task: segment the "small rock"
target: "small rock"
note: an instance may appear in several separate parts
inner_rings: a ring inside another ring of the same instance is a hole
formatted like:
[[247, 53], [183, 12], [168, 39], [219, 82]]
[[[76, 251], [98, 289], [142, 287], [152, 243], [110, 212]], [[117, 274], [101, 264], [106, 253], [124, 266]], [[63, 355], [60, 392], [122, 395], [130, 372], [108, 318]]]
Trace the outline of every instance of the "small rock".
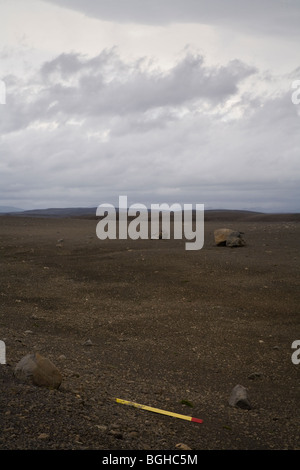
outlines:
[[96, 425], [96, 428], [101, 432], [106, 432], [107, 430], [107, 426], [103, 425]]
[[30, 354], [23, 357], [16, 366], [14, 372], [16, 377], [20, 380], [24, 382], [31, 383], [37, 386], [46, 387], [57, 389], [61, 385], [62, 379], [62, 375], [53, 363], [49, 360], [38, 353]]
[[247, 389], [241, 385], [236, 385], [233, 389], [230, 396], [229, 401], [229, 405], [234, 407], [238, 407], [244, 409], [251, 409], [251, 406], [248, 397], [247, 393]]
[[38, 439], [44, 440], [49, 438], [49, 434], [45, 433], [41, 433], [38, 437]]
[[183, 443], [179, 443], [175, 445], [176, 449], [183, 450], [193, 450], [190, 447]]
[[92, 346], [93, 344], [91, 340], [90, 339], [86, 340], [83, 344], [85, 346]]
[[263, 374], [260, 372], [253, 372], [255, 373], [251, 373], [248, 377], [249, 380], [254, 380], [258, 378], [262, 378]]

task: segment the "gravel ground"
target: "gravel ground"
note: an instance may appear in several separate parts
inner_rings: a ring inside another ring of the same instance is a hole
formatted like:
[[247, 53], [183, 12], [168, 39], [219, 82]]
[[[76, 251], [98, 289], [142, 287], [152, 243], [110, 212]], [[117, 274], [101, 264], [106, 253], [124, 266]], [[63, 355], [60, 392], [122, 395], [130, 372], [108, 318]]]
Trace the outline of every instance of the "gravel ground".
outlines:
[[[299, 216], [263, 216], [228, 212], [208, 217], [205, 224], [205, 245], [200, 251], [186, 251], [182, 240], [99, 240], [95, 235], [96, 220], [68, 218], [62, 219], [0, 216], [0, 294], [1, 298], [0, 335], [6, 346], [6, 364], [0, 364], [0, 450], [124, 450], [138, 451], [190, 449], [194, 450], [300, 450], [299, 430], [300, 366], [292, 362], [292, 343], [300, 338], [299, 315], [300, 294], [299, 247], [300, 231]], [[14, 375], [14, 367], [24, 355], [36, 351], [50, 359], [62, 373], [63, 381], [58, 391], [20, 382]], [[218, 247], [214, 245], [213, 230], [224, 226], [245, 232], [246, 247], [237, 248]], [[117, 403], [116, 397], [169, 411], [203, 419], [201, 424], [158, 414]], [[250, 410], [228, 406], [231, 389], [238, 384], [245, 386], [252, 406]]]

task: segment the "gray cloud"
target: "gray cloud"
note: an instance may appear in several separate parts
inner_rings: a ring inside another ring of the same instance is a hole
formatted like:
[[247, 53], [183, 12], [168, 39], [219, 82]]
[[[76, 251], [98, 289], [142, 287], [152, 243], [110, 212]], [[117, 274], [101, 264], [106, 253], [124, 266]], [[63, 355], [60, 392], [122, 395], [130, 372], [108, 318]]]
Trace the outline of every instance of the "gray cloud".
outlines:
[[221, 25], [230, 27], [233, 23], [237, 29], [249, 29], [249, 31], [258, 31], [263, 34], [287, 34], [288, 36], [299, 35], [299, 20], [300, 6], [298, 0], [254, 0], [250, 2], [246, 0], [212, 0], [208, 2], [204, 0], [129, 0], [125, 2], [121, 0], [100, 0], [96, 2], [92, 0], [44, 0], [59, 6], [76, 10], [94, 18], [117, 22], [152, 24], [189, 23], [197, 23]]
[[125, 194], [135, 202], [197, 202], [219, 207], [299, 210], [299, 154], [300, 142], [298, 109], [291, 101], [290, 90], [283, 89], [274, 95], [266, 96], [243, 91], [241, 86], [249, 77], [259, 84], [260, 77], [256, 70], [237, 60], [221, 67], [206, 65], [203, 56], [188, 54], [167, 71], [153, 70], [142, 60], [126, 63], [113, 48], [91, 58], [77, 54], [62, 54], [43, 64], [39, 71], [29, 79], [6, 77], [9, 94], [7, 104], [0, 108], [2, 138], [0, 142], [1, 164], [1, 198], [29, 207], [35, 204], [40, 206], [95, 205], [105, 202], [117, 203], [116, 195]]
[[[299, 79], [299, 63], [295, 60], [300, 31], [299, 24], [300, 3], [296, 0], [255, 0], [251, 2], [239, 0], [163, 0], [94, 1], [82, 0], [42, 0], [25, 3], [18, 0], [5, 3], [3, 27], [0, 34], [3, 45], [1, 56], [7, 93], [5, 105], [0, 105], [0, 204], [29, 208], [33, 207], [94, 206], [104, 202], [118, 203], [118, 195], [127, 194], [130, 203], [179, 202], [205, 203], [206, 207], [269, 210], [299, 211], [300, 191], [299, 153], [300, 149], [300, 106], [291, 103], [292, 82]], [[95, 18], [108, 21], [104, 25]], [[17, 38], [12, 31], [20, 31]], [[74, 15], [74, 10], [85, 15]]]
[[146, 68], [144, 62], [139, 60], [132, 63], [124, 63], [114, 49], [110, 51], [104, 51], [96, 57], [88, 58], [75, 53], [63, 54], [42, 65], [39, 75], [32, 77], [28, 82], [12, 77], [6, 77], [9, 99], [5, 118], [0, 125], [2, 132], [13, 131], [27, 127], [35, 121], [56, 120], [61, 123], [70, 118], [94, 119], [112, 115], [121, 116], [140, 113], [139, 124], [142, 128], [146, 124], [155, 126], [155, 120], [150, 112], [155, 110], [163, 119], [176, 119], [176, 110], [205, 103], [210, 106], [220, 105], [236, 94], [242, 81], [257, 71], [238, 60], [230, 62], [227, 66], [217, 67], [209, 67], [205, 65], [203, 56], [188, 54], [167, 72]]

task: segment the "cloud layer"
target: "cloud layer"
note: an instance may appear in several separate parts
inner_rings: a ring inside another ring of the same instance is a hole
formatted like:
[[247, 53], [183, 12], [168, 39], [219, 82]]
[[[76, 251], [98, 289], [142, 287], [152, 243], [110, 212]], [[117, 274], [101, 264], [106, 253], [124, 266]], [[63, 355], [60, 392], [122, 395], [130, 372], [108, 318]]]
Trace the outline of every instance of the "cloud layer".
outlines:
[[163, 0], [129, 0], [125, 2], [120, 0], [27, 0], [1, 3], [2, 25], [0, 36], [1, 79], [6, 87], [6, 104], [0, 104], [0, 205], [22, 207], [26, 209], [37, 207], [94, 206], [105, 202], [117, 204], [119, 195], [128, 195], [128, 203], [204, 203], [207, 208], [235, 208], [274, 211], [299, 211], [300, 165], [300, 104], [291, 98], [300, 96], [300, 90], [291, 86], [300, 80], [300, 70], [297, 52], [300, 36], [300, 5], [298, 0], [226, 0]]
[[283, 89], [267, 96], [247, 90], [244, 85], [250, 81], [258, 86], [263, 80], [258, 71], [240, 60], [231, 61], [225, 66], [207, 66], [204, 56], [188, 52], [168, 70], [160, 70], [144, 58], [131, 62], [122, 59], [114, 47], [93, 57], [72, 53], [64, 53], [45, 63], [29, 78], [5, 77], [7, 88], [7, 104], [0, 108], [1, 193], [4, 199], [15, 205], [29, 207], [93, 206], [106, 202], [116, 203], [120, 194], [127, 194], [130, 203], [178, 202], [204, 203], [210, 207], [223, 207], [274, 210], [299, 210], [299, 156], [300, 141], [297, 108], [291, 101], [291, 90]]
[[125, 2], [118, 0], [100, 0], [96, 2], [92, 0], [45, 0], [51, 3], [81, 12], [88, 16], [105, 20], [119, 22], [150, 24], [193, 23], [215, 24], [229, 26], [233, 24], [242, 28], [247, 28], [265, 33], [282, 33], [290, 35], [299, 35], [299, 4], [297, 0], [254, 0], [250, 2], [238, 0], [209, 0], [166, 0], [129, 0]]

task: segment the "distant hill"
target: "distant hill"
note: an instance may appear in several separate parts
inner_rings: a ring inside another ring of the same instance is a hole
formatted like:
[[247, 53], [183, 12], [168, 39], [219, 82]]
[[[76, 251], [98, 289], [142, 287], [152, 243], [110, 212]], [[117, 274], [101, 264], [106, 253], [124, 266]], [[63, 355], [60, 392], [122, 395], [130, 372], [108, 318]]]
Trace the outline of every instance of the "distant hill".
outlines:
[[13, 211], [13, 215], [16, 216], [21, 215], [19, 216], [38, 217], [52, 217], [57, 218], [72, 217], [91, 216], [95, 216], [96, 212], [96, 208], [82, 208], [56, 208], [38, 209], [28, 210], [17, 212], [19, 211]]
[[[208, 222], [212, 221], [224, 224], [227, 222], [243, 222], [291, 222], [300, 221], [300, 213], [266, 213], [243, 210], [228, 210], [224, 209], [216, 210], [211, 209], [204, 212], [204, 220]], [[29, 210], [23, 210], [11, 207], [0, 206], [0, 215], [7, 215], [25, 217], [58, 218], [74, 218], [97, 219], [96, 213], [97, 207], [53, 208]], [[118, 208], [115, 209], [118, 215]], [[173, 218], [171, 214], [171, 221]]]
[[21, 212], [24, 210], [19, 208], [8, 206], [0, 206], [0, 214], [16, 212]]

